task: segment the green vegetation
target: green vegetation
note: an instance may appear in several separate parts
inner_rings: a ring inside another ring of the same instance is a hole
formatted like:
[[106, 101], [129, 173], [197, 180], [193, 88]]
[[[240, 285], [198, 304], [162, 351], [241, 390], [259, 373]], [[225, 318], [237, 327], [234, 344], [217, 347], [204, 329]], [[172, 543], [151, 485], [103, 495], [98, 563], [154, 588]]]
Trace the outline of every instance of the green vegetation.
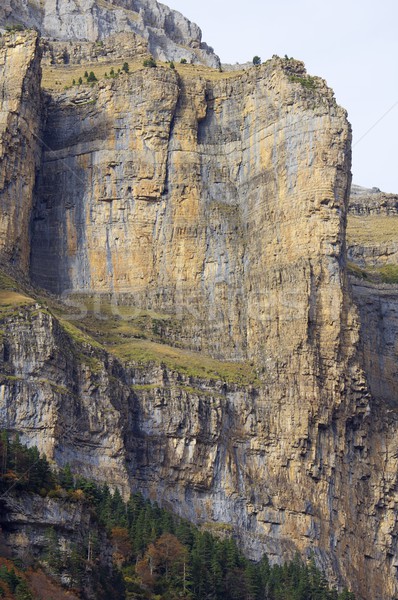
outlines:
[[348, 272], [358, 278], [366, 280], [373, 283], [398, 284], [398, 265], [392, 264], [387, 264], [380, 267], [367, 267], [363, 268], [350, 261], [347, 265]]
[[181, 58], [180, 63], [181, 64], [187, 64], [187, 59], [183, 58]]
[[261, 61], [262, 62], [260, 57], [256, 55], [257, 56], [254, 56], [252, 61], [253, 63], [253, 65], [257, 66], [261, 65]]
[[347, 240], [349, 246], [372, 246], [384, 243], [396, 242], [398, 229], [398, 216], [379, 215], [359, 216], [349, 215], [347, 223]]
[[308, 75], [303, 77], [301, 76], [295, 75], [291, 75], [290, 77], [289, 75], [289, 80], [294, 83], [300, 83], [304, 88], [313, 90], [317, 88], [316, 78]]
[[143, 66], [146, 67], [154, 68], [157, 67], [157, 64], [153, 57], [151, 57], [149, 58], [144, 60], [143, 62]]
[[19, 437], [17, 434], [12, 438], [3, 430], [0, 435], [0, 492], [6, 491], [11, 487], [19, 491], [26, 490], [33, 492], [47, 494], [54, 486], [54, 478], [47, 460], [45, 457], [41, 457], [37, 448], [28, 448], [20, 443]]
[[5, 30], [10, 33], [17, 32], [25, 31], [27, 29], [24, 25], [20, 24], [10, 24], [5, 26]]
[[173, 61], [170, 61], [169, 65], [170, 69], [175, 70], [175, 65]]
[[168, 368], [193, 378], [203, 378], [209, 380], [222, 380], [228, 383], [235, 383], [245, 385], [259, 385], [253, 366], [246, 362], [238, 363], [219, 361], [202, 354], [165, 345], [147, 340], [139, 340], [135, 339], [110, 346], [107, 349], [117, 355], [121, 360], [145, 364], [153, 362], [164, 365]]
[[[313, 559], [305, 562], [298, 556], [288, 564], [271, 566], [266, 555], [257, 563], [248, 560], [239, 549], [232, 536], [232, 526], [227, 523], [208, 524], [202, 531], [188, 522], [135, 494], [126, 503], [117, 489], [112, 493], [107, 485], [100, 486], [73, 473], [68, 465], [57, 473], [50, 473], [46, 459], [40, 458], [36, 448], [28, 449], [22, 446], [16, 436], [10, 441], [6, 432], [1, 432], [0, 459], [6, 473], [11, 469], [23, 482], [25, 490], [35, 492], [41, 485], [40, 494], [85, 504], [97, 525], [79, 544], [71, 544], [68, 549], [61, 548], [57, 531], [49, 526], [45, 533], [45, 551], [40, 560], [54, 574], [68, 573], [71, 579], [70, 587], [77, 588], [82, 585], [87, 569], [93, 570], [102, 551], [99, 537], [105, 535], [111, 548], [115, 572], [102, 573], [102, 583], [112, 577], [111, 590], [121, 600], [246, 600], [354, 600], [354, 596], [346, 591], [340, 594], [329, 587], [325, 577], [317, 568]], [[21, 585], [18, 600], [30, 600], [29, 590], [13, 572], [2, 569], [0, 575], [15, 592]], [[41, 480], [32, 478], [35, 465], [31, 461], [21, 466], [26, 457], [35, 458], [38, 464], [42, 460]], [[2, 471], [0, 482], [7, 489], [9, 483]], [[30, 470], [29, 479], [25, 473]]]
[[76, 343], [89, 345], [96, 348], [102, 348], [101, 344], [74, 325], [71, 322], [64, 319], [59, 319], [60, 324], [64, 330]]
[[129, 73], [129, 66], [128, 62], [124, 62], [122, 67], [122, 71], [126, 72], [124, 73]]
[[93, 83], [98, 81], [98, 80], [93, 71], [90, 71], [90, 72], [87, 78], [87, 82], [89, 83]]
[[398, 284], [398, 265], [385, 265], [377, 269], [377, 274], [381, 279], [382, 283], [394, 284]]
[[3, 290], [11, 290], [15, 291], [19, 290], [19, 287], [16, 281], [9, 276], [4, 273], [4, 272], [0, 271], [0, 289]]
[[64, 329], [78, 343], [90, 344], [95, 347], [102, 348], [115, 355], [121, 360], [145, 365], [151, 363], [163, 365], [188, 377], [210, 380], [221, 380], [231, 383], [257, 386], [259, 382], [255, 369], [249, 362], [230, 362], [213, 359], [201, 353], [174, 347], [164, 343], [164, 339], [177, 338], [181, 322], [174, 316], [138, 309], [133, 306], [114, 305], [104, 299], [97, 300], [90, 297], [74, 296], [74, 302], [80, 302], [87, 314], [78, 321], [69, 322], [64, 311], [55, 310]]
[[33, 600], [33, 596], [26, 582], [22, 577], [18, 575], [13, 567], [8, 567], [5, 563], [0, 566], [0, 597], [6, 596], [6, 594], [12, 594], [15, 600]]
[[0, 318], [5, 318], [14, 315], [18, 309], [22, 308], [22, 307], [31, 305], [36, 301], [20, 292], [20, 288], [16, 282], [12, 278], [0, 271]]

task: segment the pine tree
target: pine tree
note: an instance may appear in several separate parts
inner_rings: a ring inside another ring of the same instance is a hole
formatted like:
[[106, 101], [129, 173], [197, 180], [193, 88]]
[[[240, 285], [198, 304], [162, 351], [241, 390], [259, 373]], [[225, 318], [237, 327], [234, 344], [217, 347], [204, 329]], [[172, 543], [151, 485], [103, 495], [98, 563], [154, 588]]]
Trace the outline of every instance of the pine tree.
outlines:
[[16, 587], [15, 592], [15, 599], [18, 600], [33, 600], [33, 597], [28, 587], [27, 583], [23, 580], [21, 580]]
[[46, 548], [44, 557], [49, 566], [57, 573], [59, 573], [63, 565], [63, 554], [60, 547], [58, 536], [54, 528], [52, 527], [46, 530], [45, 537], [45, 548]]
[[66, 464], [64, 468], [59, 471], [59, 483], [61, 487], [68, 491], [72, 491], [74, 488], [74, 480], [70, 465]]
[[9, 447], [9, 443], [7, 431], [3, 430], [2, 432], [1, 430], [0, 445], [1, 461], [0, 465], [1, 471], [1, 475], [4, 475], [6, 473], [8, 465]]

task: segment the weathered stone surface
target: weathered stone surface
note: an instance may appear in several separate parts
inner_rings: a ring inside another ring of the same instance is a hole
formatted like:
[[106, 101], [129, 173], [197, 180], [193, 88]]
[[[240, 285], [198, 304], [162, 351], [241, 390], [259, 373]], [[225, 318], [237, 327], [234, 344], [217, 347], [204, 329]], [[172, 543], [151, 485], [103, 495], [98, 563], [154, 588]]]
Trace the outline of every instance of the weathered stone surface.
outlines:
[[371, 190], [354, 185], [350, 196], [347, 236], [347, 251], [348, 259], [362, 268], [378, 268], [388, 265], [398, 265], [398, 196], [393, 194], [386, 194], [375, 188]]
[[154, 0], [70, 0], [61, 3], [55, 0], [5, 0], [0, 8], [0, 27], [17, 23], [36, 28], [43, 36], [58, 40], [80, 40], [95, 41], [102, 40], [116, 33], [132, 32], [147, 40], [151, 53], [160, 60], [179, 60], [185, 58], [188, 62], [201, 63], [217, 68], [220, 62], [213, 50], [203, 43], [201, 30], [196, 24], [192, 23], [181, 14]]
[[[54, 547], [49, 549], [49, 534], [55, 534], [60, 553], [70, 556], [78, 547], [80, 551], [87, 548], [89, 539], [97, 539], [101, 550], [95, 558], [91, 570], [87, 571], [81, 581], [81, 585], [84, 589], [84, 597], [90, 600], [96, 600], [102, 596], [99, 584], [94, 572], [98, 569], [110, 576], [112, 569], [112, 544], [84, 502], [73, 502], [66, 498], [51, 498], [13, 490], [0, 498], [0, 542], [3, 556], [8, 555], [21, 560], [25, 566], [34, 566], [34, 571], [29, 570], [32, 589], [38, 589], [38, 598], [58, 598], [62, 600], [77, 600], [78, 596], [70, 590], [66, 590], [64, 586], [72, 588], [76, 585], [76, 574], [71, 573], [71, 566], [65, 565], [60, 574], [47, 566], [47, 576], [41, 571], [37, 571], [37, 565], [48, 562], [49, 553], [54, 552]], [[45, 589], [41, 588], [44, 582]]]
[[[363, 330], [351, 298], [345, 270], [345, 228], [350, 177], [350, 129], [345, 115], [322, 80], [307, 77], [301, 62], [275, 59], [243, 74], [178, 68], [136, 69], [131, 74], [46, 96], [43, 162], [37, 184], [33, 217], [31, 272], [35, 282], [55, 292], [75, 291], [118, 296], [120, 301], [163, 311], [179, 322], [178, 335], [170, 341], [220, 358], [252, 361], [261, 378], [254, 387], [206, 380], [155, 364], [124, 364], [40, 306], [21, 306], [1, 317], [0, 376], [0, 413], [2, 426], [23, 431], [23, 440], [36, 444], [52, 459], [123, 490], [138, 489], [196, 522], [231, 524], [245, 549], [256, 558], [265, 550], [274, 561], [312, 552], [332, 579], [350, 584], [360, 599], [397, 599], [397, 426], [393, 385], [381, 386], [380, 378], [394, 369], [395, 335], [374, 336], [381, 318], [373, 309], [378, 300], [358, 300]], [[376, 346], [389, 361], [389, 372], [373, 365], [369, 348]], [[93, 46], [82, 44], [71, 62], [92, 58]]]
[[[345, 116], [322, 81], [317, 79], [316, 89], [307, 90], [297, 79], [306, 77], [301, 62], [276, 60], [238, 76], [209, 74], [207, 79], [166, 69], [146, 69], [82, 93], [74, 89], [50, 99], [45, 137], [46, 148], [33, 229], [32, 274], [36, 282], [60, 293], [65, 290], [131, 293], [138, 302], [179, 314], [190, 329], [191, 346], [224, 358], [266, 358], [268, 371], [275, 368], [275, 337], [282, 336], [291, 344], [279, 350], [289, 356], [303, 343], [308, 344], [308, 298], [314, 299], [309, 323], [317, 322], [317, 308], [322, 302], [324, 311], [332, 311], [336, 344], [339, 334], [342, 275], [341, 263], [350, 135]], [[328, 331], [319, 346], [325, 351], [333, 343]], [[329, 285], [336, 286], [336, 294], [331, 294]]]
[[[360, 370], [352, 363], [343, 379], [336, 381], [334, 397], [328, 392], [309, 391], [299, 396], [300, 386], [308, 385], [308, 373], [280, 375], [283, 397], [274, 385], [246, 387], [184, 376], [159, 366], [131, 364], [122, 368], [112, 357], [66, 333], [51, 316], [32, 305], [2, 320], [3, 340], [1, 396], [1, 422], [23, 431], [23, 439], [36, 444], [61, 465], [69, 462], [74, 470], [125, 489], [138, 490], [194, 521], [216, 527], [223, 523], [232, 526], [246, 552], [256, 558], [266, 550], [273, 561], [292, 557], [297, 550], [305, 554], [314, 551], [318, 564], [325, 568], [332, 581], [348, 582], [361, 598], [374, 600], [382, 588], [383, 599], [396, 598], [396, 563], [397, 443], [395, 413], [370, 398]], [[288, 397], [286, 377], [298, 391]]]
[[72, 460], [79, 472], [88, 477], [103, 478], [126, 492], [125, 452], [122, 435], [124, 415], [122, 398], [129, 392], [118, 379], [118, 365], [103, 355], [92, 357], [93, 352], [76, 343], [47, 312], [33, 306], [19, 311], [3, 322], [3, 352], [0, 358], [0, 417], [1, 427], [12, 429], [20, 425], [28, 435], [28, 439], [52, 460], [64, 465]]
[[379, 190], [379, 188], [366, 188], [356, 185], [352, 185], [351, 189], [349, 205], [349, 214], [359, 216], [381, 215], [388, 216], [398, 216], [398, 195], [394, 194], [388, 194]]
[[0, 79], [1, 83], [0, 100], [0, 258], [6, 258], [13, 264], [25, 271], [29, 270], [30, 247], [30, 237], [29, 233], [33, 191], [37, 169], [40, 161], [40, 152], [39, 137], [41, 121], [40, 90], [40, 57], [37, 34], [21, 32], [0, 38]]
[[373, 395], [393, 409], [398, 405], [398, 319], [398, 285], [375, 284], [353, 279], [353, 295], [359, 310], [361, 322], [361, 347], [363, 354], [364, 366]]

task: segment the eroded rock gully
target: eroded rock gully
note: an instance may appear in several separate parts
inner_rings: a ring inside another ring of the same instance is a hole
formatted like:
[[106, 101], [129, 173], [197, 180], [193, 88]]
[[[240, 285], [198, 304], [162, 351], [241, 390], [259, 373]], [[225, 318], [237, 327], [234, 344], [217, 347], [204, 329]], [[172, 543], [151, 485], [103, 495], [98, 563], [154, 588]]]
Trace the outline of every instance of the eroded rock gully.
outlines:
[[[266, 551], [274, 561], [312, 551], [332, 581], [348, 583], [361, 599], [397, 599], [397, 425], [395, 407], [369, 391], [359, 346], [360, 322], [351, 295], [345, 268], [345, 228], [350, 177], [350, 129], [345, 115], [322, 80], [308, 78], [300, 62], [277, 59], [239, 75], [166, 68], [141, 69], [95, 86], [49, 94], [43, 97], [43, 155], [35, 192], [31, 241], [21, 245], [27, 257], [30, 250], [32, 281], [55, 292], [121, 293], [125, 302], [179, 317], [182, 349], [202, 351], [218, 359], [251, 360], [259, 376], [251, 386], [193, 376], [152, 361], [146, 364], [134, 359], [124, 363], [55, 316], [40, 301], [2, 316], [0, 408], [3, 424], [23, 432], [23, 439], [38, 445], [52, 459], [124, 490], [137, 489], [196, 522], [231, 525], [246, 551], [255, 558]], [[34, 98], [40, 97], [40, 80], [30, 61], [27, 67], [35, 86]], [[35, 36], [23, 35], [22, 52], [28, 55], [36, 43]], [[5, 257], [15, 235], [2, 236]]]

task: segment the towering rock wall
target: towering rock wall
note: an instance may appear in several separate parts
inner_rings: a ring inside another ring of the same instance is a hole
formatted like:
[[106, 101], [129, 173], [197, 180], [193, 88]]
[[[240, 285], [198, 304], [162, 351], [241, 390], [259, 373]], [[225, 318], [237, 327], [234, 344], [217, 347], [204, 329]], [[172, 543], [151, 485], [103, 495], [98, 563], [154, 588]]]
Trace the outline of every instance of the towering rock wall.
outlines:
[[[346, 118], [321, 79], [309, 90], [301, 84], [307, 80], [300, 62], [276, 60], [242, 75], [209, 73], [207, 78], [163, 68], [139, 70], [117, 81], [100, 83], [98, 88], [55, 95], [49, 101], [43, 167], [38, 187], [32, 243], [32, 279], [54, 291], [131, 293], [132, 301], [176, 313], [186, 326], [191, 347], [206, 350], [219, 357], [256, 358], [271, 371], [276, 367], [276, 352], [331, 352], [330, 360], [334, 361], [342, 324], [342, 255], [346, 192], [349, 181], [349, 154], [350, 134]], [[333, 323], [322, 340], [310, 336], [324, 319]], [[278, 338], [290, 341], [280, 345]]]
[[117, 295], [117, 301], [166, 312], [178, 323], [179, 335], [172, 339], [184, 349], [196, 349], [220, 359], [251, 360], [260, 374], [255, 384], [245, 386], [212, 377], [207, 379], [143, 359], [124, 364], [65, 320], [56, 318], [41, 303], [11, 305], [13, 296], [0, 297], [0, 413], [2, 426], [23, 431], [24, 439], [37, 444], [50, 458], [124, 490], [139, 489], [193, 520], [234, 531], [253, 558], [265, 551], [275, 560], [313, 551], [318, 562], [334, 580], [348, 582], [362, 600], [397, 599], [397, 447], [395, 406], [370, 395], [357, 351], [360, 329], [357, 313], [352, 305], [345, 273], [345, 228], [350, 170], [350, 130], [345, 115], [322, 80], [308, 77], [300, 62], [276, 59], [242, 74], [180, 68], [132, 69], [131, 74], [46, 96], [43, 161], [37, 182], [32, 224], [31, 271], [34, 282], [53, 291]]
[[0, 101], [0, 258], [9, 260], [13, 264], [25, 271], [29, 271], [30, 249], [30, 224], [33, 190], [41, 155], [39, 138], [41, 123], [40, 54], [38, 50], [38, 36], [34, 33], [18, 33], [0, 38], [0, 78], [1, 82]]

